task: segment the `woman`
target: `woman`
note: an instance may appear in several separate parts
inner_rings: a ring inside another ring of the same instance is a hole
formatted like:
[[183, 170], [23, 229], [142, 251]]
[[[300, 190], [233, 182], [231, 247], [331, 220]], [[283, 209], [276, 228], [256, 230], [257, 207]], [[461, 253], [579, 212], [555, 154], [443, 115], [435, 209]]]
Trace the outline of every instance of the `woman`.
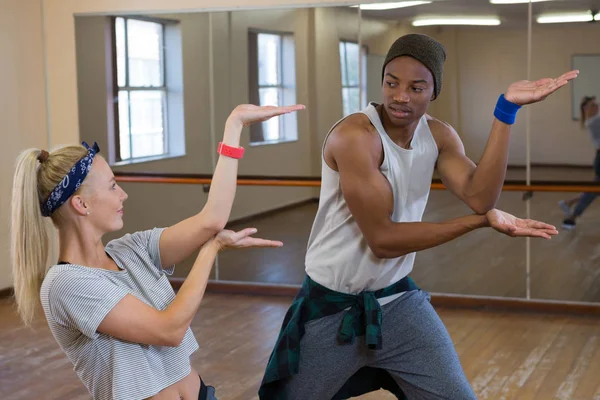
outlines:
[[[256, 229], [247, 229], [237, 232], [223, 230], [229, 217], [235, 194], [238, 162], [244, 150], [239, 145], [243, 126], [304, 108], [300, 105], [284, 107], [263, 107], [244, 105], [237, 107], [228, 118], [217, 164], [207, 202], [199, 213], [166, 229], [153, 229], [126, 235], [103, 246], [103, 234], [120, 230], [123, 225], [123, 204], [128, 195], [118, 186], [107, 162], [97, 154], [99, 147], [67, 146], [51, 152], [29, 148], [18, 157], [13, 190], [11, 248], [15, 294], [19, 312], [25, 324], [30, 324], [41, 301], [51, 332], [72, 363], [77, 374], [95, 399], [166, 399], [214, 399], [214, 388], [206, 386], [190, 363], [190, 355], [199, 347], [189, 327], [200, 304], [215, 257], [221, 249], [248, 247], [279, 247], [282, 243], [250, 237]], [[198, 250], [198, 257], [176, 296], [166, 276], [173, 273], [173, 266]], [[52, 228], [50, 220], [58, 230], [60, 262], [47, 269]]]
[[[589, 134], [596, 152], [594, 162], [594, 167], [595, 181], [600, 181], [600, 118], [599, 107], [595, 97], [591, 97], [585, 96], [580, 104], [581, 118], [581, 126], [587, 128]], [[581, 216], [590, 204], [598, 197], [598, 193], [592, 192], [586, 192], [579, 196], [566, 201], [560, 201], [559, 206], [565, 212], [566, 217], [563, 222], [563, 228], [568, 229], [574, 229], [576, 225], [576, 219]], [[574, 209], [571, 211], [572, 204], [576, 204]]]

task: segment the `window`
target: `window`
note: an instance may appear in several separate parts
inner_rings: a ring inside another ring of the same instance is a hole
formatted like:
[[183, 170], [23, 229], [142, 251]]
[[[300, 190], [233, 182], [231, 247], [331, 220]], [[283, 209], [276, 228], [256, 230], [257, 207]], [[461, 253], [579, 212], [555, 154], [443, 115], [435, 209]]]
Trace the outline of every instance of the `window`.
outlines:
[[118, 114], [116, 146], [116, 161], [125, 161], [148, 157], [166, 155], [169, 151], [167, 121], [167, 88], [165, 76], [165, 53], [164, 48], [165, 28], [164, 24], [145, 20], [117, 17], [114, 24], [115, 34]]
[[[252, 104], [280, 106], [285, 105], [291, 105], [296, 103], [295, 77], [295, 53], [293, 34], [256, 32], [249, 31], [249, 67], [250, 77], [249, 82], [250, 100]], [[271, 119], [260, 124], [251, 125], [250, 139], [252, 144], [274, 143], [297, 140], [297, 125], [296, 112]]]
[[[341, 41], [339, 44], [342, 85], [343, 115], [346, 116], [352, 113], [359, 111], [366, 106], [366, 52], [364, 47], [359, 61], [359, 44], [346, 41]], [[361, 95], [359, 75], [359, 62], [362, 68], [360, 72], [363, 78], [362, 81], [363, 90]]]

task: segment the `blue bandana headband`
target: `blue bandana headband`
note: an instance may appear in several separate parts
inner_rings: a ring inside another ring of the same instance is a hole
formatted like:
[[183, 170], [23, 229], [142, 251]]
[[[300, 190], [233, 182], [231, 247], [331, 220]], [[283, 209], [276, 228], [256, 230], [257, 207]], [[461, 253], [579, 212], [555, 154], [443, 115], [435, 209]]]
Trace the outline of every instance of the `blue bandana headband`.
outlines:
[[82, 142], [82, 145], [88, 149], [87, 155], [76, 163], [69, 171], [67, 175], [63, 179], [53, 190], [46, 201], [41, 204], [41, 212], [44, 217], [48, 217], [65, 202], [76, 192], [83, 182], [91, 168], [94, 157], [100, 151], [96, 141], [91, 148], [86, 142]]

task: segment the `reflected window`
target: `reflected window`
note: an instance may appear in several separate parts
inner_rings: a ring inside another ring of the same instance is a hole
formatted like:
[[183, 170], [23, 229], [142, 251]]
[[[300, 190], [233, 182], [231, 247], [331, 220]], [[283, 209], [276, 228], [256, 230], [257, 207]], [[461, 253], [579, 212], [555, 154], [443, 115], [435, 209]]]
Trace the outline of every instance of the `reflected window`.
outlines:
[[[249, 91], [250, 103], [264, 106], [269, 105], [276, 106], [291, 105], [296, 103], [295, 54], [294, 38], [292, 34], [283, 33], [261, 32], [250, 30], [249, 35], [249, 44], [248, 48], [249, 62]], [[276, 143], [297, 140], [297, 125], [296, 112], [271, 119], [260, 124], [251, 124], [250, 144], [261, 144]]]
[[165, 26], [161, 23], [137, 19], [117, 17], [114, 24], [116, 60], [118, 115], [118, 161], [124, 161], [147, 157], [164, 155], [168, 153], [167, 110], [167, 88], [165, 82], [164, 34]]
[[[341, 41], [339, 45], [342, 86], [343, 117], [361, 110], [367, 105], [366, 94], [366, 51], [363, 46], [361, 57], [359, 57], [359, 44], [347, 41]], [[362, 82], [363, 90], [361, 95], [361, 83], [359, 76], [363, 77]]]

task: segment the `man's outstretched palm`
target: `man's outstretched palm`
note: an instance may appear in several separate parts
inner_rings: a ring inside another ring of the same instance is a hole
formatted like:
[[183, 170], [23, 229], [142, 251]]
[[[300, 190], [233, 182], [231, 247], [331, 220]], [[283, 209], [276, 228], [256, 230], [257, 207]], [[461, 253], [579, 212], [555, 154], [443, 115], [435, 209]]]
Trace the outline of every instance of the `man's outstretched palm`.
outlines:
[[492, 209], [486, 213], [486, 217], [491, 227], [497, 231], [512, 237], [537, 237], [549, 239], [553, 236], [558, 234], [558, 232], [554, 226], [542, 222], [529, 219], [521, 219], [502, 211], [496, 209]]
[[520, 105], [525, 105], [541, 101], [578, 76], [579, 70], [572, 70], [554, 79], [546, 78], [535, 81], [529, 81], [525, 80], [516, 82], [510, 85], [505, 94], [505, 98], [511, 102]]

